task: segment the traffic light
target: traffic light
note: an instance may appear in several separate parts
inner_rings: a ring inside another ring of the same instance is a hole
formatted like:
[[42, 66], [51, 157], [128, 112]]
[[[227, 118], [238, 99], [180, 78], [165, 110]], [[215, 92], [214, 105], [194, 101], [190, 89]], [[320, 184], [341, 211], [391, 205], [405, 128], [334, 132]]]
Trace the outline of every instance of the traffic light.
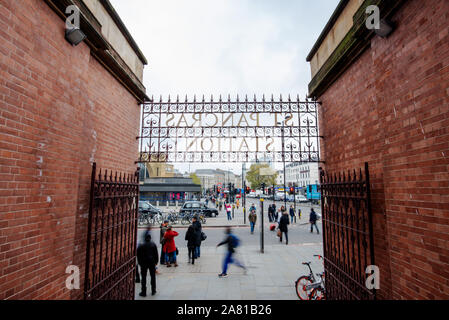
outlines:
[[251, 187], [247, 186], [245, 191], [247, 195], [248, 194], [250, 193], [250, 188]]
[[262, 182], [261, 187], [263, 194], [265, 194], [265, 189], [266, 185], [267, 184], [263, 183]]
[[213, 192], [216, 193], [216, 185], [214, 185]]
[[289, 193], [292, 195], [293, 193], [294, 195], [294, 187], [290, 187]]

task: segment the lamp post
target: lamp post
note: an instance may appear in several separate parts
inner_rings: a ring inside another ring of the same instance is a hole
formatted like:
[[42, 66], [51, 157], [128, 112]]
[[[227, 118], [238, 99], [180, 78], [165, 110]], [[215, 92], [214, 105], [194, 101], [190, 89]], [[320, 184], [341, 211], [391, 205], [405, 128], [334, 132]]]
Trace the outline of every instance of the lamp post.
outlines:
[[[296, 215], [296, 185], [293, 181], [293, 189], [294, 205], [294, 211]], [[286, 146], [290, 151], [291, 152], [297, 147], [290, 142], [291, 143], [287, 146]], [[293, 158], [292, 154], [290, 158], [293, 159]], [[285, 171], [284, 174], [285, 176]]]
[[[261, 208], [261, 240], [260, 244], [261, 248], [261, 253], [264, 253], [264, 216], [263, 209], [264, 201], [264, 197], [262, 197], [260, 198]], [[264, 195], [265, 193], [265, 183], [262, 183], [261, 185], [263, 192]]]
[[245, 163], [243, 161], [242, 164], [242, 180], [243, 198], [243, 202], [242, 204], [243, 208], [244, 224], [246, 224], [246, 187], [244, 171], [245, 167]]
[[284, 207], [286, 210], [287, 206], [286, 201], [287, 203], [286, 194], [286, 179], [285, 160], [284, 136], [284, 132], [285, 126], [284, 128], [285, 122], [285, 118], [280, 124], [278, 121], [278, 125], [281, 124], [282, 124], [281, 132], [282, 136], [281, 135], [282, 145], [282, 152], [283, 170], [283, 179], [284, 197]]

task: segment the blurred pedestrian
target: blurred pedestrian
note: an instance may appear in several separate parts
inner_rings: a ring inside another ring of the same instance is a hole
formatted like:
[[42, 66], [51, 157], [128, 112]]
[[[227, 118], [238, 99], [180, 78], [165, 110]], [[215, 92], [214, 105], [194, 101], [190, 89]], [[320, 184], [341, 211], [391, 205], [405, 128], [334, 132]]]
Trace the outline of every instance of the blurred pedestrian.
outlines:
[[251, 230], [251, 234], [255, 233], [254, 232], [255, 225], [257, 220], [256, 208], [255, 207], [253, 203], [252, 206], [250, 208], [250, 213], [248, 217], [250, 224]]
[[284, 232], [286, 240], [286, 245], [288, 245], [288, 231], [289, 219], [288, 215], [286, 211], [283, 211], [283, 213], [279, 221], [279, 225], [278, 228], [280, 232], [279, 236], [280, 238], [280, 242], [282, 242], [282, 235]]
[[172, 230], [172, 226], [168, 224], [167, 229], [167, 230], [164, 235], [165, 242], [164, 247], [164, 251], [167, 256], [168, 261], [167, 263], [167, 267], [171, 267], [173, 263], [174, 267], [178, 266], [177, 262], [176, 247], [176, 246], [174, 238], [179, 235], [176, 231]]
[[141, 269], [141, 291], [139, 295], [145, 298], [147, 289], [146, 284], [146, 279], [148, 270], [150, 271], [151, 283], [151, 287], [152, 295], [156, 295], [156, 266], [158, 262], [158, 252], [156, 244], [151, 240], [151, 233], [146, 233], [144, 242], [140, 244], [137, 249], [137, 259]]
[[313, 226], [315, 226], [317, 233], [318, 234], [319, 234], [319, 230], [316, 224], [316, 222], [318, 219], [317, 215], [313, 208], [311, 208], [310, 217], [309, 216], [309, 221], [311, 225], [311, 231], [309, 232], [313, 233]]
[[234, 263], [238, 266], [244, 269], [246, 275], [246, 268], [240, 261], [233, 257], [236, 248], [239, 246], [240, 242], [239, 238], [232, 233], [232, 230], [229, 226], [225, 231], [226, 237], [224, 241], [220, 242], [217, 246], [218, 247], [222, 245], [227, 244], [228, 245], [228, 249], [223, 262], [223, 269], [222, 273], [217, 276], [222, 277], [227, 277], [227, 272], [228, 266], [230, 263]]

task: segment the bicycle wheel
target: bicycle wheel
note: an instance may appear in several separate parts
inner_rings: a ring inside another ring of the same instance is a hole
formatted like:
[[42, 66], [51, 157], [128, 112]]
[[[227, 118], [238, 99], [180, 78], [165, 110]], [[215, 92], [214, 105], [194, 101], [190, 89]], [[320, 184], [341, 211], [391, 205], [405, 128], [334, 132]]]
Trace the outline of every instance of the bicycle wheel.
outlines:
[[187, 217], [183, 217], [181, 221], [181, 224], [184, 225], [190, 224], [190, 219]]
[[325, 295], [324, 291], [322, 287], [317, 287], [319, 288], [314, 288], [310, 294], [310, 300], [325, 300]]
[[309, 276], [303, 276], [299, 277], [295, 284], [296, 292], [300, 300], [308, 300], [310, 299], [309, 296], [312, 290], [306, 290], [306, 286], [311, 285], [312, 283]]

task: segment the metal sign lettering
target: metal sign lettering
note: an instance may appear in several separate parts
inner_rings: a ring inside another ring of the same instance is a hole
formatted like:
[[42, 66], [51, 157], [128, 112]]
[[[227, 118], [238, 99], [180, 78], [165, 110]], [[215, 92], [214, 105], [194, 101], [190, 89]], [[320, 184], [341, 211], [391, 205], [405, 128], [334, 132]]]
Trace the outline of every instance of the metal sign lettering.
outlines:
[[300, 101], [298, 96], [295, 101], [288, 97], [287, 101], [273, 99], [266, 101], [264, 97], [258, 102], [255, 96], [253, 101], [248, 101], [247, 96], [243, 102], [237, 97], [236, 101], [231, 101], [229, 95], [227, 100], [223, 101], [221, 97], [215, 102], [212, 96], [209, 102], [197, 100], [180, 102], [178, 97], [175, 101], [162, 101], [145, 103], [142, 107], [142, 117], [140, 143], [140, 156], [138, 162], [237, 162], [260, 161], [280, 162], [287, 161], [316, 162], [320, 161], [319, 154], [318, 106], [316, 101]]

